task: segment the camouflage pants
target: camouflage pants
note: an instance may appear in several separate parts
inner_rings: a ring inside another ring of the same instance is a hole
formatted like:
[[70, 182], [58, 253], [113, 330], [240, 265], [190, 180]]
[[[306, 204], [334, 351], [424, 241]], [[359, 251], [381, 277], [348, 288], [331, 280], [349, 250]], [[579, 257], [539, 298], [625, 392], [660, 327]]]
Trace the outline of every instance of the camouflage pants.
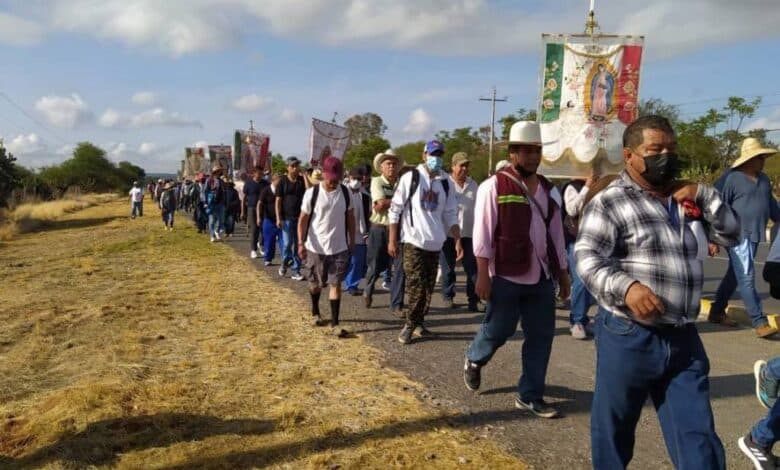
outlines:
[[430, 304], [436, 280], [439, 256], [439, 252], [433, 252], [420, 249], [410, 244], [404, 244], [403, 249], [403, 266], [406, 278], [407, 305], [405, 312], [406, 324], [414, 326], [422, 325]]

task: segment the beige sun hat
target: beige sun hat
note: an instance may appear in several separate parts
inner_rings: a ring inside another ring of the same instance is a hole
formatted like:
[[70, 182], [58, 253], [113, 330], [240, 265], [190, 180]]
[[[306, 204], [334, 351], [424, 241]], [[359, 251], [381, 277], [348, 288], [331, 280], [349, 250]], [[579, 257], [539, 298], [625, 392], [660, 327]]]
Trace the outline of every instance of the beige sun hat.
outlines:
[[742, 143], [739, 159], [735, 160], [731, 167], [733, 169], [738, 167], [746, 163], [753, 158], [764, 155], [771, 156], [778, 153], [778, 149], [763, 146], [757, 138], [748, 137]]
[[541, 146], [542, 142], [540, 129], [540, 125], [534, 121], [518, 121], [511, 126], [509, 136], [508, 142], [511, 146], [513, 144], [528, 145], [536, 145]]
[[377, 173], [381, 173], [381, 165], [385, 160], [393, 158], [397, 160], [399, 164], [399, 167], [404, 165], [399, 156], [395, 154], [395, 152], [391, 149], [389, 149], [384, 152], [378, 153], [375, 157], [373, 163], [374, 168]]

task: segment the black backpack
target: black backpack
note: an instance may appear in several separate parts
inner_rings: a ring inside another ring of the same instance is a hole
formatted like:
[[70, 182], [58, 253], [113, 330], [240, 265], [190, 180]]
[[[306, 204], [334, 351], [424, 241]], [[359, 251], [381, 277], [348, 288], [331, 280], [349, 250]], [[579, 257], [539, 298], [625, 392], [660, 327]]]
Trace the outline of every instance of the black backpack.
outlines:
[[[310, 207], [310, 212], [306, 230], [303, 236], [301, 243], [305, 243], [315, 214], [315, 210], [320, 188], [320, 184], [316, 184], [313, 188], [312, 197]], [[348, 238], [346, 221], [348, 216], [350, 197], [349, 190], [344, 184], [339, 184], [342, 194], [344, 198], [346, 207], [345, 214], [345, 232]]]
[[[415, 168], [416, 169], [411, 170], [412, 175], [412, 179], [409, 192], [409, 196], [404, 204], [404, 211], [411, 203], [412, 198], [416, 192], [419, 186], [420, 178], [420, 174], [419, 170]], [[440, 181], [445, 192], [445, 200], [449, 195], [449, 181], [445, 178], [438, 180]], [[413, 212], [410, 212], [410, 223], [412, 227], [414, 227]], [[433, 185], [431, 182], [431, 188]], [[403, 216], [403, 210], [401, 216]]]

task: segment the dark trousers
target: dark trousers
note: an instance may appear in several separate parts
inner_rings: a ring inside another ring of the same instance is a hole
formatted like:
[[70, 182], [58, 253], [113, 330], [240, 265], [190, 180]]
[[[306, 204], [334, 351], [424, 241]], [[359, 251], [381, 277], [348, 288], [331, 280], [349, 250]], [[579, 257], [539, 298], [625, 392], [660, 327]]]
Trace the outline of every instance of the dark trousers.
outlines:
[[406, 324], [412, 326], [422, 325], [429, 308], [431, 298], [435, 285], [438, 263], [439, 252], [423, 250], [411, 244], [404, 244], [403, 253], [403, 267], [408, 283], [408, 304], [405, 310]]
[[381, 275], [388, 267], [390, 262], [390, 258], [387, 251], [388, 247], [388, 227], [377, 224], [372, 224], [369, 231], [369, 236], [367, 242], [367, 262], [366, 283], [364, 293], [367, 297], [373, 295], [375, 284]]
[[131, 218], [135, 218], [137, 214], [139, 217], [143, 217], [143, 201], [138, 201], [140, 202], [132, 202]]
[[[439, 262], [442, 274], [441, 279], [441, 290], [442, 296], [446, 301], [455, 297], [456, 272], [456, 257], [455, 242], [453, 238], [448, 237], [443, 246], [440, 256]], [[466, 276], [466, 292], [469, 305], [476, 305], [479, 300], [475, 292], [475, 288], [477, 272], [476, 260], [473, 251], [473, 244], [471, 238], [461, 238], [461, 242], [464, 254], [462, 263]]]
[[206, 208], [204, 203], [198, 202], [195, 206], [195, 212], [194, 210], [193, 218], [196, 223], [197, 227], [200, 232], [206, 231], [208, 224], [208, 215], [206, 212]]
[[555, 326], [555, 295], [553, 282], [549, 279], [542, 279], [535, 285], [523, 285], [514, 283], [500, 277], [493, 277], [492, 288], [483, 322], [467, 352], [467, 356], [470, 361], [482, 365], [487, 364], [497, 350], [516, 333], [518, 321], [520, 322], [524, 337], [521, 356], [522, 373], [518, 383], [518, 393], [523, 401], [530, 402], [542, 399], [545, 389], [545, 380], [553, 342]]
[[392, 260], [393, 264], [392, 269], [393, 273], [390, 285], [391, 285], [391, 300], [390, 302], [391, 310], [402, 310], [404, 307], [404, 301], [405, 285], [406, 279], [403, 267], [403, 244], [399, 245], [397, 256]]
[[656, 409], [669, 455], [676, 469], [725, 469], [725, 458], [723, 446], [715, 431], [709, 391], [709, 362], [695, 326], [689, 325], [679, 328], [653, 328], [644, 326], [600, 309], [596, 321], [596, 346], [597, 352], [596, 379], [591, 415], [592, 459], [595, 470], [624, 469], [632, 459], [636, 426], [646, 399], [649, 395]]
[[260, 239], [261, 225], [260, 221], [257, 218], [257, 211], [251, 208], [247, 211], [247, 217], [248, 229], [250, 241], [250, 251], [258, 251], [258, 244]]
[[224, 221], [225, 233], [228, 235], [233, 235], [235, 228], [235, 224], [236, 218], [234, 214], [230, 213], [226, 213]]

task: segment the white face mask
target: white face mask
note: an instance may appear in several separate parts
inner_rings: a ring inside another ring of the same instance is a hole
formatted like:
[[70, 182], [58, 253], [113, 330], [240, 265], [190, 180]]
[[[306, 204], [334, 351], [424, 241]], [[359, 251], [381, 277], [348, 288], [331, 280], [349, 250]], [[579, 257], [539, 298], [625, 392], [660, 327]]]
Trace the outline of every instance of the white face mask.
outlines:
[[348, 187], [349, 186], [352, 190], [356, 190], [360, 189], [361, 185], [361, 182], [358, 180], [350, 180]]

